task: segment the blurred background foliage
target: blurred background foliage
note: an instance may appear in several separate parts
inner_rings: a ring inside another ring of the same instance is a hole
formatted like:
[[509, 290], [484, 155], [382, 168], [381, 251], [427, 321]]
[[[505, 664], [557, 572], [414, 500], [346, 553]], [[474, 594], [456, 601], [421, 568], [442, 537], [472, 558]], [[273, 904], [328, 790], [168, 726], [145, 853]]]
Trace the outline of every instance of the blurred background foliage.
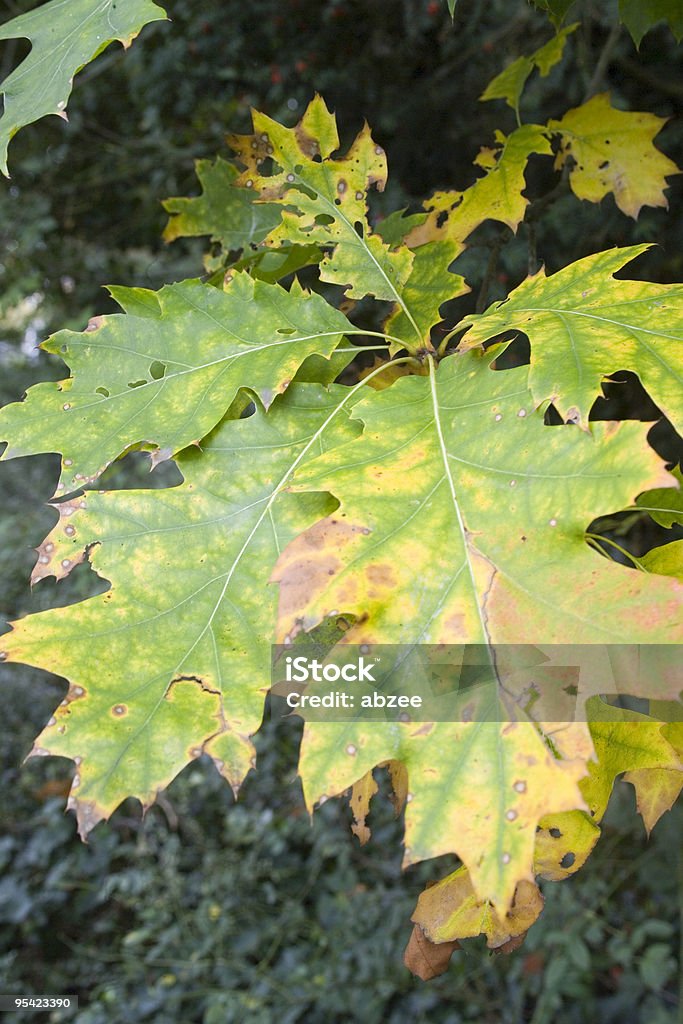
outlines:
[[[519, 952], [508, 959], [493, 957], [476, 941], [456, 956], [447, 974], [427, 985], [410, 977], [400, 962], [416, 897], [426, 881], [450, 870], [446, 860], [400, 872], [400, 823], [378, 802], [371, 843], [361, 850], [350, 836], [345, 802], [330, 801], [308, 822], [295, 776], [296, 725], [264, 726], [258, 765], [236, 806], [227, 786], [201, 761], [186, 769], [141, 823], [137, 805], [128, 803], [83, 846], [64, 808], [71, 768], [65, 760], [20, 762], [66, 688], [62, 681], [20, 666], [0, 667], [3, 716], [0, 755], [0, 989], [7, 992], [74, 992], [82, 996], [78, 1024], [139, 1022], [368, 1022], [639, 1022], [671, 1024], [678, 1019], [676, 956], [681, 927], [680, 806], [660, 822], [648, 843], [627, 784], [618, 786], [597, 852], [575, 879], [545, 886], [546, 910]], [[288, 124], [296, 123], [315, 90], [336, 110], [344, 147], [366, 119], [389, 155], [390, 183], [372, 210], [375, 217], [420, 201], [436, 188], [463, 188], [475, 178], [471, 161], [497, 128], [512, 130], [515, 114], [502, 103], [477, 102], [488, 81], [513, 59], [542, 45], [553, 33], [547, 18], [524, 0], [458, 0], [454, 23], [440, 0], [202, 0], [167, 0], [171, 22], [149, 25], [127, 54], [114, 45], [77, 77], [67, 123], [52, 117], [22, 131], [10, 146], [11, 181], [0, 183], [0, 403], [18, 399], [35, 380], [60, 377], [64, 367], [34, 347], [58, 327], [83, 328], [91, 315], [115, 309], [102, 284], [151, 286], [202, 274], [203, 240], [161, 241], [166, 196], [198, 194], [194, 159], [229, 154], [224, 134], [249, 129], [251, 105]], [[651, 29], [637, 51], [627, 32], [614, 33], [616, 3], [579, 0], [569, 14], [581, 21], [562, 62], [546, 80], [534, 75], [521, 105], [524, 120], [542, 122], [582, 102], [602, 54], [605, 84], [616, 105], [670, 118], [656, 143], [679, 164], [683, 134], [680, 48], [664, 25]], [[598, 249], [646, 240], [659, 243], [625, 273], [664, 282], [683, 279], [683, 182], [672, 178], [669, 211], [645, 209], [636, 224], [620, 213], [609, 196], [598, 208], [561, 194], [536, 224], [536, 251], [550, 272]], [[27, 590], [33, 551], [57, 516], [45, 506], [58, 472], [54, 456], [0, 463], [0, 619], [76, 600], [104, 587], [84, 565], [61, 584], [46, 580]], [[480, 227], [458, 265], [473, 291], [452, 305], [454, 320], [483, 300], [501, 298], [528, 273], [530, 237], [524, 224], [516, 237], [492, 224]], [[108, 471], [106, 486], [166, 486], [173, 481], [170, 463], [149, 475], [145, 457], [137, 454]], [[527, 195], [539, 199], [558, 183], [549, 161], [537, 158], [529, 164]], [[0, 49], [1, 78], [27, 53], [28, 44], [18, 39]], [[652, 433], [666, 458], [679, 461], [679, 442], [662, 424]], [[32, 0], [0, 0], [2, 21], [35, 6]], [[645, 398], [630, 389], [631, 416], [642, 414]]]

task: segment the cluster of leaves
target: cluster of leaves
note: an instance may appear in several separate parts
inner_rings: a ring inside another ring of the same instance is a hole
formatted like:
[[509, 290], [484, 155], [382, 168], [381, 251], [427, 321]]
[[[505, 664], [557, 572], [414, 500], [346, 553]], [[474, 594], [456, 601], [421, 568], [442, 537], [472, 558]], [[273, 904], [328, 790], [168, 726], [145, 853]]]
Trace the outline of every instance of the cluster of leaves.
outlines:
[[[634, 507], [668, 525], [683, 520], [676, 479], [648, 445], [643, 423], [589, 420], [604, 383], [618, 370], [632, 370], [673, 426], [680, 430], [681, 288], [614, 278], [645, 246], [596, 253], [552, 275], [534, 273], [504, 301], [440, 333], [442, 305], [469, 289], [452, 265], [482, 222], [493, 219], [516, 231], [527, 211], [524, 171], [532, 155], [552, 157], [576, 196], [595, 203], [611, 192], [621, 210], [635, 219], [644, 205], [664, 206], [666, 179], [677, 167], [652, 145], [662, 119], [615, 110], [601, 94], [546, 125], [522, 124], [476, 157], [481, 176], [465, 191], [438, 191], [414, 214], [398, 211], [373, 226], [367, 194], [387, 184], [387, 158], [366, 124], [342, 158], [335, 119], [317, 96], [294, 129], [254, 112], [252, 134], [230, 137], [241, 171], [222, 161], [201, 166], [203, 197], [169, 201], [169, 237], [207, 232], [223, 246], [209, 282], [186, 281], [160, 289], [112, 288], [123, 313], [92, 319], [85, 332], [59, 331], [44, 347], [69, 364], [71, 377], [30, 388], [25, 401], [0, 411], [6, 457], [58, 451], [63, 465], [55, 494], [58, 522], [39, 548], [31, 582], [68, 576], [85, 559], [111, 587], [88, 601], [21, 619], [2, 641], [0, 658], [57, 671], [71, 682], [68, 694], [36, 741], [33, 753], [65, 755], [77, 764], [69, 798], [84, 836], [131, 794], [147, 806], [190, 760], [207, 754], [236, 791], [253, 764], [274, 638], [287, 642], [332, 620], [344, 631], [340, 644], [680, 643], [680, 540], [626, 569], [590, 550], [585, 530], [596, 517]], [[419, 898], [408, 960], [425, 978], [439, 972], [457, 940], [484, 933], [491, 948], [514, 948], [543, 907], [536, 877], [561, 879], [579, 869], [595, 845], [613, 780], [628, 771], [648, 828], [670, 807], [681, 786], [681, 732], [671, 679], [654, 680], [650, 695], [663, 702], [654, 718], [602, 708], [602, 720], [559, 727], [538, 721], [306, 725], [299, 766], [308, 808], [349, 788], [359, 835], [375, 786], [373, 768], [389, 766], [397, 810], [405, 809], [405, 865], [453, 852], [463, 865]], [[152, 466], [174, 458], [183, 484], [158, 491], [108, 492], [91, 488], [110, 464], [135, 449], [150, 452]], [[503, 98], [515, 109], [531, 67], [546, 73], [560, 57], [570, 28], [487, 88], [484, 98]], [[332, 383], [363, 351], [349, 340], [375, 334], [386, 357], [351, 387]], [[369, 299], [386, 304], [381, 331], [370, 331], [352, 320], [354, 304]], [[601, 691], [589, 665], [581, 677], [580, 706]], [[321, 292], [305, 290], [291, 273], [316, 266]], [[531, 342], [531, 364], [509, 359], [519, 332]]]
[[[512, 1011], [523, 1017], [541, 999], [548, 1019], [628, 1019], [674, 1024], [675, 1012], [670, 942], [675, 934], [677, 911], [675, 857], [680, 815], [661, 822], [648, 842], [633, 812], [627, 788], [612, 802], [590, 876], [562, 886], [545, 885], [547, 908], [520, 956], [502, 959], [472, 953], [454, 963], [449, 974], [427, 986], [408, 975], [399, 962], [402, 924], [411, 912], [411, 902], [434, 868], [428, 862], [400, 875], [400, 825], [384, 801], [372, 811], [373, 839], [364, 848], [344, 841], [350, 813], [341, 801], [328, 801], [309, 824], [291, 777], [295, 773], [297, 722], [269, 723], [258, 738], [260, 771], [251, 775], [237, 805], [209, 762], [194, 762], [167, 790], [161, 803], [141, 822], [132, 801], [125, 804], [82, 845], [62, 807], [71, 772], [64, 762], [44, 758], [19, 768], [20, 755], [63, 687], [29, 669], [14, 670], [4, 686], [8, 735], [0, 763], [0, 866], [0, 970], [6, 992], [69, 992], [80, 995], [80, 1010], [60, 1017], [83, 1024], [123, 1024], [131, 1018], [156, 1024], [262, 1021], [398, 1024], [407, 1016], [440, 1024], [474, 1021], [493, 1024]], [[33, 1014], [18, 1012], [17, 1024], [30, 1024]]]
[[[626, 27], [637, 46], [652, 26], [663, 20], [667, 23], [677, 40], [683, 39], [683, 12], [679, 4], [665, 0], [619, 0], [618, 9], [619, 19]], [[547, 12], [554, 25], [559, 29], [574, 4], [574, 0], [533, 0], [534, 5]]]

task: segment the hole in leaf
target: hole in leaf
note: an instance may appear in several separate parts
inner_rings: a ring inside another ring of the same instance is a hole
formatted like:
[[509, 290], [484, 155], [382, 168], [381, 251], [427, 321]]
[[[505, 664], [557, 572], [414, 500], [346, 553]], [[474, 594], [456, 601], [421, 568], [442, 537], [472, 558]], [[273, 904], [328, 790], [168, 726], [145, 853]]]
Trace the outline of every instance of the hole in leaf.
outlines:
[[104, 387], [99, 387], [97, 388], [96, 389], [96, 394], [102, 395], [105, 398], [110, 396], [110, 393], [108, 389]]
[[564, 855], [559, 865], [563, 868], [567, 868], [571, 867], [574, 863], [576, 858], [574, 852], [569, 852]]
[[145, 379], [141, 379], [136, 381], [130, 382], [128, 383], [128, 387], [132, 389], [142, 386], [149, 382]]
[[286, 335], [291, 335], [297, 332], [293, 328], [281, 328], [277, 330], [277, 334]]
[[363, 225], [361, 221], [356, 221], [354, 224], [354, 228], [359, 237], [362, 238], [364, 237], [364, 229]]
[[320, 225], [329, 225], [334, 223], [334, 219], [331, 215], [325, 214], [318, 214], [315, 218], [315, 224]]

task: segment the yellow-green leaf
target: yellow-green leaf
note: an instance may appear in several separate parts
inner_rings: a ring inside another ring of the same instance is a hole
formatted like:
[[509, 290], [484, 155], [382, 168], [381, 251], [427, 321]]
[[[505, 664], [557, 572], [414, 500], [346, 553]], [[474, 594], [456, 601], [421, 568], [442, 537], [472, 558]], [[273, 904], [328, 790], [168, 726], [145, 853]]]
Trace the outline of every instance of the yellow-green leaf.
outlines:
[[586, 425], [593, 401], [601, 394], [601, 383], [617, 370], [630, 370], [637, 374], [654, 401], [679, 431], [683, 433], [683, 348], [682, 285], [658, 285], [649, 282], [617, 280], [612, 276], [648, 247], [644, 245], [606, 251], [585, 258], [546, 278], [543, 271], [528, 278], [503, 301], [494, 303], [484, 314], [466, 317], [461, 326], [471, 325], [461, 342], [461, 350], [468, 350], [504, 332], [517, 329], [528, 336], [531, 343], [531, 367], [530, 384], [536, 406], [552, 401], [563, 417]]
[[639, 557], [640, 564], [649, 572], [683, 579], [683, 540], [678, 540], [654, 548]]
[[477, 896], [466, 868], [462, 867], [421, 893], [411, 920], [420, 926], [429, 939], [434, 942], [441, 942], [486, 934], [488, 947], [494, 949], [501, 947], [511, 939], [525, 934], [538, 917], [543, 908], [543, 897], [534, 882], [523, 880], [518, 884], [510, 912], [500, 916], [492, 906]]
[[192, 281], [168, 286], [157, 292], [117, 289], [113, 292], [124, 302], [130, 299], [135, 312], [97, 318], [84, 333], [61, 331], [42, 346], [68, 361], [74, 376], [60, 383], [42, 383], [30, 388], [25, 400], [0, 409], [0, 437], [10, 440], [3, 458], [40, 452], [58, 451], [63, 454], [60, 490], [74, 489], [94, 480], [110, 462], [131, 448], [158, 449], [157, 460], [201, 440], [223, 416], [241, 387], [250, 387], [267, 407], [277, 394], [285, 390], [306, 358], [315, 352], [330, 357], [347, 328], [353, 330], [345, 317], [316, 294], [293, 292], [252, 279], [245, 273], [235, 275], [225, 291]]
[[562, 135], [561, 147], [554, 166], [561, 168], [571, 156], [569, 177], [571, 187], [577, 197], [597, 204], [611, 191], [620, 210], [636, 220], [643, 206], [667, 207], [664, 191], [667, 177], [679, 173], [677, 165], [653, 145], [653, 141], [667, 120], [650, 113], [620, 111], [611, 106], [608, 93], [593, 97], [581, 106], [571, 110], [560, 120], [549, 120], [548, 127]]
[[[306, 244], [314, 243], [329, 250], [320, 267], [321, 279], [344, 287], [350, 299], [369, 295], [401, 304], [400, 292], [412, 268], [412, 253], [404, 246], [392, 249], [371, 231], [367, 216], [367, 190], [374, 185], [381, 191], [386, 184], [387, 168], [385, 151], [373, 141], [368, 126], [364, 126], [344, 158], [330, 159], [339, 144], [335, 119], [320, 96], [316, 96], [295, 128], [286, 128], [260, 112], [253, 111], [254, 135], [228, 137], [229, 141], [246, 169], [237, 180], [238, 185], [253, 189], [260, 199], [284, 205], [282, 223], [266, 238], [269, 244], [278, 245], [285, 241]], [[264, 174], [262, 166], [269, 159], [278, 168], [271, 174]]]
[[337, 386], [330, 394], [318, 385], [295, 385], [275, 402], [268, 416], [259, 409], [249, 418], [223, 421], [198, 448], [187, 449], [177, 460], [185, 482], [167, 490], [93, 492], [58, 506], [60, 520], [41, 547], [34, 579], [48, 575], [65, 576], [86, 554], [97, 573], [111, 582], [111, 589], [84, 602], [22, 618], [1, 641], [3, 660], [21, 661], [64, 676], [71, 682], [68, 695], [35, 743], [33, 754], [49, 753], [73, 758], [78, 767], [70, 798], [83, 835], [131, 794], [147, 806], [188, 762], [206, 751], [229, 782], [237, 788], [253, 761], [251, 737], [261, 723], [264, 695], [269, 683], [270, 645], [277, 594], [267, 584], [269, 570], [278, 553], [311, 517], [330, 509], [331, 502], [318, 496], [304, 500], [280, 493], [293, 467], [310, 454], [355, 432], [338, 408], [350, 392]]
[[509, 910], [519, 880], [533, 881], [533, 856], [537, 824], [549, 813], [585, 807], [577, 782], [586, 773], [585, 761], [555, 758], [532, 723], [464, 722], [415, 723], [309, 722], [304, 729], [299, 767], [308, 808], [325, 798], [336, 795], [354, 785], [378, 764], [400, 761], [407, 773], [404, 865], [455, 852], [467, 867], [478, 900], [490, 901], [502, 917]]
[[[683, 787], [683, 771], [669, 768], [637, 768], [626, 773], [623, 778], [633, 785], [636, 793], [637, 806], [649, 834], [662, 815], [672, 807]], [[683, 758], [683, 723], [678, 721], [663, 726], [661, 730], [663, 736], [669, 742], [680, 758]]]
[[600, 836], [600, 829], [594, 818], [584, 811], [574, 810], [562, 813], [549, 815], [540, 821], [540, 827], [537, 833], [534, 854], [534, 872], [544, 878], [555, 881], [563, 880], [573, 874], [581, 868], [588, 858]]
[[406, 236], [406, 242], [411, 248], [436, 240], [450, 240], [458, 244], [458, 252], [462, 250], [465, 239], [486, 219], [500, 221], [515, 231], [524, 218], [529, 201], [522, 193], [526, 186], [524, 172], [531, 153], [551, 154], [550, 144], [541, 126], [523, 125], [506, 137], [502, 132], [496, 132], [496, 146], [476, 161], [488, 171], [465, 191], [436, 192], [425, 204], [428, 214], [424, 221], [412, 228]]
[[596, 753], [596, 760], [589, 762], [589, 776], [581, 781], [581, 790], [596, 820], [600, 820], [604, 814], [616, 778], [620, 773], [641, 769], [664, 769], [681, 774], [683, 767], [679, 754], [663, 733], [666, 726], [633, 712], [615, 710], [611, 721], [591, 722], [591, 731]]
[[646, 427], [641, 423], [594, 424], [589, 435], [574, 426], [546, 427], [527, 386], [528, 367], [494, 373], [480, 354], [448, 357], [430, 377], [409, 377], [357, 404], [353, 414], [366, 425], [362, 437], [313, 461], [293, 481], [298, 489], [332, 492], [341, 502], [340, 513], [311, 527], [283, 553], [274, 576], [281, 584], [280, 637], [302, 628], [308, 631], [335, 610], [358, 617], [346, 636], [348, 643], [540, 643], [672, 642], [683, 633], [679, 615], [681, 590], [678, 582], [621, 567], [591, 551], [583, 538], [588, 523], [603, 511], [628, 506], [648, 482], [669, 480], [661, 462], [645, 444]]

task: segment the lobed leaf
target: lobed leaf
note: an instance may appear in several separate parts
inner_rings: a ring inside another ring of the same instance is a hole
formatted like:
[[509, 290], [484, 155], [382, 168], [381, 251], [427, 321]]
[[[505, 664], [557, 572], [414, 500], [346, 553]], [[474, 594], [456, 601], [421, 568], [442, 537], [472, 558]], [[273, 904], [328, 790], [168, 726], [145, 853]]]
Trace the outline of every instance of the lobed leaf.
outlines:
[[681, 313], [682, 285], [661, 285], [648, 282], [617, 280], [612, 276], [649, 247], [642, 244], [591, 255], [546, 278], [543, 271], [528, 278], [503, 301], [494, 303], [484, 314], [468, 316], [461, 325], [470, 327], [461, 342], [460, 350], [468, 350], [504, 332], [515, 329], [524, 332], [531, 341], [530, 385], [535, 406], [552, 401], [564, 419], [573, 419], [586, 426], [591, 405], [601, 393], [601, 383], [617, 370], [630, 370], [637, 374], [646, 390], [679, 432], [683, 432], [683, 415], [681, 409], [681, 387], [683, 383], [683, 320]]
[[195, 163], [196, 172], [203, 192], [199, 197], [191, 198], [174, 197], [163, 201], [164, 209], [171, 215], [162, 236], [168, 243], [180, 237], [210, 236], [212, 242], [220, 244], [225, 253], [246, 249], [261, 242], [280, 222], [281, 212], [277, 204], [256, 204], [252, 191], [236, 187], [237, 169], [231, 164], [217, 156], [215, 161], [199, 160]]
[[510, 908], [519, 880], [533, 881], [533, 855], [537, 825], [547, 814], [586, 806], [576, 783], [586, 772], [584, 760], [555, 758], [533, 723], [463, 722], [414, 723], [310, 722], [305, 725], [299, 765], [305, 800], [309, 809], [326, 798], [343, 792], [379, 764], [399, 761], [407, 773], [404, 866], [449, 853], [456, 853], [467, 867], [477, 898], [491, 903], [502, 917]]
[[649, 29], [659, 22], [666, 21], [678, 43], [683, 37], [683, 8], [679, 0], [619, 0], [619, 18], [627, 28], [638, 48], [643, 37]]
[[406, 236], [406, 244], [413, 247], [435, 240], [447, 240], [457, 243], [457, 252], [462, 251], [465, 239], [487, 219], [499, 221], [515, 231], [524, 218], [528, 201], [522, 194], [526, 186], [524, 172], [531, 153], [551, 154], [551, 147], [542, 127], [534, 125], [523, 125], [506, 137], [502, 132], [497, 132], [495, 149], [486, 150], [478, 159], [478, 163], [488, 172], [463, 192], [451, 191], [437, 192], [424, 204], [428, 214], [423, 222], [411, 229]]
[[338, 387], [329, 392], [317, 385], [295, 385], [265, 413], [258, 408], [252, 417], [221, 422], [198, 449], [189, 448], [177, 457], [185, 481], [174, 489], [91, 493], [57, 505], [59, 522], [40, 547], [33, 582], [50, 575], [62, 578], [87, 556], [98, 575], [111, 581], [111, 589], [81, 603], [33, 615], [13, 623], [13, 632], [2, 637], [2, 660], [21, 661], [67, 677], [70, 682], [69, 694], [34, 744], [33, 755], [54, 754], [74, 759], [78, 767], [70, 798], [84, 836], [128, 795], [139, 797], [145, 808], [188, 762], [206, 752], [236, 789], [253, 762], [251, 736], [260, 725], [270, 669], [270, 642], [277, 594], [266, 586], [270, 567], [280, 551], [312, 517], [328, 511], [332, 502], [318, 496], [304, 500], [279, 493], [293, 468], [315, 451], [353, 435], [357, 428], [338, 412], [349, 391]]
[[0, 437], [10, 439], [3, 458], [40, 452], [61, 451], [63, 471], [58, 492], [91, 483], [115, 459], [132, 448], [154, 448], [156, 461], [199, 441], [221, 420], [241, 387], [253, 389], [266, 407], [285, 390], [307, 357], [317, 353], [330, 357], [350, 325], [342, 313], [330, 306], [321, 296], [252, 280], [247, 273], [235, 273], [224, 291], [192, 281], [163, 287], [158, 293], [137, 289], [113, 289], [113, 294], [129, 305], [132, 312], [97, 318], [84, 333], [61, 331], [42, 346], [68, 361], [74, 376], [63, 382], [38, 384], [28, 390], [26, 400], [0, 409]]
[[[677, 582], [630, 571], [589, 552], [583, 531], [602, 505], [623, 507], [648, 479], [667, 479], [657, 458], [645, 446], [641, 424], [594, 425], [590, 436], [573, 427], [545, 427], [527, 389], [527, 367], [495, 374], [474, 354], [446, 359], [430, 377], [406, 377], [355, 405], [353, 415], [364, 423], [363, 434], [309, 462], [292, 480], [296, 490], [333, 493], [341, 507], [290, 543], [279, 559], [273, 577], [281, 585], [279, 637], [286, 639], [340, 613], [354, 618], [344, 643], [455, 644], [459, 643], [668, 642], [681, 635], [680, 588]], [[307, 805], [348, 788], [378, 764], [399, 761], [407, 769], [406, 863], [455, 851], [468, 868], [477, 895], [505, 913], [520, 879], [532, 880], [535, 830], [545, 816], [585, 806], [577, 786], [591, 752], [590, 736], [553, 737], [558, 756], [552, 754], [532, 723], [463, 722], [374, 724], [307, 723], [299, 765]]]
[[546, 77], [554, 66], [562, 59], [567, 38], [577, 29], [580, 23], [576, 22], [559, 31], [545, 44], [529, 56], [520, 56], [492, 80], [479, 98], [483, 101], [498, 99], [503, 99], [519, 115], [519, 104], [524, 87], [534, 68], [538, 68], [542, 77]]
[[[648, 836], [661, 816], [672, 807], [683, 787], [683, 772], [672, 768], [636, 768], [626, 772], [623, 778], [634, 786], [638, 810], [643, 818]], [[683, 722], [673, 722], [662, 727], [661, 732], [664, 739], [668, 741], [680, 759], [683, 759]]]
[[550, 120], [547, 127], [562, 134], [561, 147], [555, 162], [556, 169], [563, 168], [570, 158], [569, 183], [576, 196], [594, 203], [600, 202], [609, 192], [613, 193], [617, 207], [636, 220], [643, 206], [664, 207], [668, 205], [664, 190], [667, 186], [667, 177], [680, 173], [677, 165], [653, 145], [653, 140], [667, 121], [650, 113], [621, 111], [611, 107], [608, 94], [601, 94], [593, 97], [581, 106], [569, 111], [561, 120]]
[[593, 424], [589, 435], [572, 426], [546, 427], [527, 384], [528, 367], [492, 373], [477, 352], [463, 357], [448, 357], [430, 377], [408, 377], [358, 403], [353, 414], [365, 423], [362, 437], [311, 462], [292, 482], [297, 489], [332, 492], [342, 503], [338, 514], [311, 527], [281, 555], [274, 577], [281, 585], [279, 636], [311, 629], [335, 610], [358, 617], [345, 637], [347, 643], [544, 643], [671, 642], [682, 633], [678, 616], [680, 589], [676, 582], [625, 569], [591, 552], [584, 540], [585, 526], [605, 508], [624, 508], [649, 481], [673, 482], [645, 441], [646, 428], [641, 423]]
[[604, 814], [616, 778], [620, 773], [637, 770], [663, 769], [673, 771], [680, 775], [683, 769], [680, 754], [665, 735], [666, 726], [634, 712], [614, 709], [604, 717], [611, 717], [612, 721], [594, 722], [590, 725], [596, 752], [596, 760], [589, 763], [589, 774], [581, 783], [581, 790], [596, 820], [600, 820]]
[[0, 170], [7, 176], [7, 148], [14, 135], [23, 127], [49, 114], [56, 114], [66, 119], [65, 111], [75, 75], [113, 41], [120, 41], [126, 48], [147, 23], [167, 19], [164, 9], [151, 0], [53, 0], [11, 20], [0, 27], [0, 40], [27, 38], [31, 43], [31, 51], [18, 67], [5, 79], [0, 90], [4, 98], [4, 111], [0, 120]]
[[[339, 145], [335, 119], [320, 96], [315, 96], [296, 128], [288, 129], [259, 112], [253, 111], [254, 135], [230, 136], [229, 141], [246, 169], [237, 181], [239, 185], [254, 189], [262, 200], [284, 205], [281, 224], [268, 235], [266, 244], [315, 244], [328, 251], [319, 266], [322, 281], [342, 286], [349, 298], [361, 298], [366, 295], [395, 303], [408, 326], [405, 344], [414, 351], [427, 343], [413, 312], [403, 296], [403, 288], [411, 273], [415, 255], [404, 245], [391, 246], [371, 230], [368, 219], [367, 190], [374, 185], [382, 192], [388, 177], [385, 151], [374, 142], [366, 123], [344, 158], [332, 159], [331, 155]], [[263, 174], [264, 164], [269, 160], [276, 166], [271, 174]], [[452, 294], [457, 294], [463, 279], [453, 278]]]

